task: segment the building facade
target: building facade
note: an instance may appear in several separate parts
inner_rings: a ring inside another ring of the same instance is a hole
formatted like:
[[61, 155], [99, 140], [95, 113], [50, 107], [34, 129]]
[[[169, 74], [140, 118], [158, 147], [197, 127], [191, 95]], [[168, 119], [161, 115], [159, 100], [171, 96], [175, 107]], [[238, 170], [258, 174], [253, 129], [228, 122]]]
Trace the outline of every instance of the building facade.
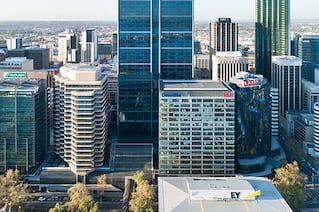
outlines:
[[165, 81], [161, 81], [159, 97], [159, 176], [233, 176], [235, 173], [235, 104], [234, 92], [229, 86], [222, 82], [214, 81], [188, 81], [169, 80]]
[[279, 90], [276, 88], [272, 88], [270, 89], [271, 105], [271, 133], [272, 137], [277, 138], [278, 138], [279, 134]]
[[87, 29], [87, 30], [82, 32], [81, 45], [81, 62], [84, 63], [93, 63], [98, 59], [97, 48], [97, 42], [98, 42], [97, 38], [97, 34], [95, 29]]
[[119, 82], [118, 123], [119, 141], [132, 142], [145, 142], [156, 143], [158, 138], [158, 79], [191, 79], [193, 75], [192, 71], [193, 51], [193, 0], [183, 0], [179, 1], [171, 0], [135, 0], [131, 1], [123, 0], [119, 0], [118, 52], [119, 56]]
[[3, 175], [8, 169], [17, 169], [24, 174], [33, 173], [43, 161], [46, 153], [47, 137], [46, 91], [46, 85], [45, 80], [9, 79], [0, 79], [0, 146], [0, 171]]
[[34, 69], [38, 70], [43, 69], [48, 69], [49, 67], [49, 49], [45, 48], [37, 48], [39, 47], [32, 48], [34, 47], [30, 48], [15, 49], [8, 51], [8, 57], [25, 57], [28, 59], [33, 59], [34, 67]]
[[264, 171], [266, 166], [267, 158], [270, 154], [271, 146], [271, 110], [270, 87], [268, 80], [261, 75], [254, 75], [246, 72], [238, 73], [238, 74], [230, 80], [230, 86], [234, 89], [236, 97], [236, 156], [239, 167], [237, 168], [240, 173], [255, 173]]
[[313, 120], [313, 148], [315, 152], [316, 155], [319, 156], [319, 102], [316, 102], [314, 105], [314, 110], [313, 115], [314, 113]]
[[302, 60], [294, 56], [279, 56], [277, 57], [272, 57], [272, 79], [271, 81], [272, 87], [279, 89], [279, 115], [286, 118], [286, 112], [290, 110], [301, 110], [301, 98], [302, 100], [301, 91], [301, 70]]
[[54, 77], [55, 82], [54, 91], [54, 111], [53, 115], [54, 125], [54, 147], [56, 154], [66, 161], [74, 173], [79, 176], [84, 176], [93, 171], [97, 167], [102, 167], [104, 159], [106, 140], [108, 135], [107, 126], [108, 126], [107, 105], [107, 76], [103, 74], [99, 68], [90, 66], [68, 64], [60, 68], [60, 73]]
[[23, 47], [23, 38], [10, 38], [6, 40], [7, 50], [18, 49], [24, 48]]
[[317, 102], [319, 102], [319, 85], [317, 84], [304, 79], [302, 81], [302, 110], [306, 111], [308, 113], [313, 113], [314, 109], [314, 104]]
[[217, 22], [213, 22], [209, 24], [210, 36], [210, 41], [211, 55], [215, 55], [217, 51], [218, 52], [231, 52], [238, 51], [238, 23], [233, 23], [230, 18], [219, 18]]
[[302, 59], [302, 78], [312, 82], [314, 82], [315, 74], [315, 69], [319, 67], [319, 35], [304, 35], [301, 40], [300, 38], [299, 45], [298, 57]]
[[74, 63], [79, 62], [79, 43], [78, 36], [73, 33], [69, 32], [62, 32], [64, 33], [60, 33], [58, 37], [58, 61], [63, 63], [64, 64], [68, 62], [72, 62]]
[[221, 80], [227, 82], [229, 82], [231, 78], [235, 76], [238, 72], [248, 72], [249, 64], [248, 58], [246, 57], [242, 57], [242, 56], [241, 52], [217, 52], [216, 55], [213, 55], [213, 60], [212, 79], [215, 80]]
[[255, 57], [256, 59], [255, 64], [255, 69], [257, 74], [261, 74], [270, 81], [271, 77], [271, 56], [286, 56], [290, 54], [290, 41], [289, 37], [290, 29], [290, 0], [256, 0], [256, 21], [255, 26], [256, 30], [255, 35]]

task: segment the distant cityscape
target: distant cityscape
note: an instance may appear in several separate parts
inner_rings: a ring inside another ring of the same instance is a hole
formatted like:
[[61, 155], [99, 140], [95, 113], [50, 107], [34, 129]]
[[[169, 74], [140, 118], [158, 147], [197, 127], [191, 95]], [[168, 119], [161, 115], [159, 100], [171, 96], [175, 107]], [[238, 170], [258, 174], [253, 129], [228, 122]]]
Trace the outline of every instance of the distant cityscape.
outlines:
[[[304, 211], [319, 210], [319, 20], [290, 21], [290, 0], [268, 1], [256, 0], [256, 22], [234, 22], [232, 17], [223, 17], [207, 22], [194, 22], [193, 0], [142, 0], [131, 1], [119, 0], [119, 22], [97, 21], [0, 21], [0, 174], [4, 174], [10, 169], [19, 171], [33, 199], [22, 201], [24, 211], [46, 211], [67, 200], [67, 190], [77, 183], [84, 183], [93, 197], [99, 204], [99, 211], [133, 211], [130, 201], [139, 183], [131, 177], [142, 170], [155, 193], [153, 211], [232, 211], [236, 210], [269, 211], [275, 208], [279, 211], [291, 211], [295, 209], [288, 200], [284, 199], [271, 181], [276, 174], [275, 170], [289, 162], [298, 161], [300, 172], [306, 176], [305, 187], [310, 189], [304, 196]], [[107, 185], [98, 185], [99, 175], [107, 177]]]

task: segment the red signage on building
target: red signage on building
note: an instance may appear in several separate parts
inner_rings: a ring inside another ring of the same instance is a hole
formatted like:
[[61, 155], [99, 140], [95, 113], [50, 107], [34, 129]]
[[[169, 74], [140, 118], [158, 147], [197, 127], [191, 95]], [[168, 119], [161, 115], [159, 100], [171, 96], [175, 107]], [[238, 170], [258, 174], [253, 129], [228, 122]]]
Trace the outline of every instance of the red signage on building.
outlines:
[[259, 82], [259, 80], [245, 80], [244, 82], [244, 86], [248, 86], [257, 85]]
[[229, 92], [224, 92], [223, 95], [223, 97], [227, 97], [225, 98], [229, 97], [233, 97], [233, 93]]

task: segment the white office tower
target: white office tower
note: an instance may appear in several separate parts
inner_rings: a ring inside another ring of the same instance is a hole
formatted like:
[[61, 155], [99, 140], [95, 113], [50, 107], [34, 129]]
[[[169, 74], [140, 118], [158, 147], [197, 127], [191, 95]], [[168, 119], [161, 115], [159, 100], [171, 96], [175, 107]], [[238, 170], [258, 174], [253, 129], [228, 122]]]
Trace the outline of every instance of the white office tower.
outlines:
[[55, 62], [59, 62], [58, 57], [59, 56], [58, 53], [59, 50], [58, 47], [57, 48], [53, 42], [48, 42], [50, 43], [46, 43], [40, 44], [40, 48], [45, 48], [49, 49], [49, 61]]
[[97, 59], [98, 58], [97, 51], [97, 34], [95, 29], [87, 29], [86, 31], [82, 32], [81, 45], [81, 62], [84, 63], [94, 63]]
[[159, 103], [159, 176], [233, 176], [235, 168], [235, 98], [234, 91], [226, 84], [222, 82], [207, 80], [180, 80], [166, 80], [160, 82]]
[[67, 61], [67, 57], [68, 53], [67, 54], [68, 48], [69, 45], [68, 45], [70, 38], [70, 33], [68, 32], [62, 32], [64, 33], [59, 33], [58, 38], [58, 61], [63, 63], [64, 65]]
[[277, 88], [279, 91], [279, 115], [285, 117], [286, 117], [286, 112], [290, 110], [301, 110], [301, 70], [302, 60], [294, 56], [273, 56], [272, 59], [272, 63], [271, 84], [273, 88]]
[[274, 88], [272, 88], [270, 89], [271, 105], [271, 133], [272, 137], [278, 137], [279, 133], [279, 97], [279, 93], [278, 89]]
[[313, 148], [317, 156], [319, 157], [319, 102], [318, 102], [314, 104], [314, 109], [313, 114], [314, 112], [313, 121]]
[[249, 62], [247, 57], [242, 57], [242, 56], [241, 52], [237, 51], [238, 52], [217, 52], [216, 55], [213, 55], [213, 59], [212, 78], [214, 80], [219, 80], [227, 82], [239, 72], [248, 72]]
[[210, 55], [208, 54], [195, 54], [194, 57], [194, 67], [198, 69], [205, 69], [209, 70], [209, 65]]
[[106, 110], [107, 102], [107, 76], [101, 73], [101, 68], [84, 65], [68, 64], [60, 68], [60, 73], [54, 77], [55, 82], [54, 91], [54, 144], [55, 152], [68, 163], [72, 171], [79, 176], [84, 176], [93, 171], [95, 167], [99, 167], [103, 165], [105, 146], [107, 135], [107, 130], [108, 118]]
[[238, 51], [238, 23], [235, 23], [231, 22], [231, 18], [219, 18], [217, 22], [212, 22], [209, 27], [210, 33], [210, 41], [211, 55], [213, 55], [220, 51]]
[[319, 102], [319, 84], [311, 82], [307, 80], [303, 79], [302, 82], [302, 110], [307, 111], [307, 113], [313, 113], [314, 109], [314, 104], [317, 102]]
[[7, 46], [7, 50], [10, 50], [23, 48], [23, 38], [9, 38], [11, 39], [7, 39], [6, 42]]
[[77, 54], [78, 50], [78, 37], [73, 33], [67, 31], [65, 32], [59, 33], [58, 40], [58, 61], [63, 63], [64, 64], [68, 62], [74, 62], [72, 63], [78, 62]]

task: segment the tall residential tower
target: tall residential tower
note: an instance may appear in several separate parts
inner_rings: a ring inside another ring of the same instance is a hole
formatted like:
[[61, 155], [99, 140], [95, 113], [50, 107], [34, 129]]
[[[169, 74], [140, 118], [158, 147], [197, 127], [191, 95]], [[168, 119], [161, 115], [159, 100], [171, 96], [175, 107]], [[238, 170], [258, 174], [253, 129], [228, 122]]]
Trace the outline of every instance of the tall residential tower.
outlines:
[[269, 80], [271, 79], [271, 56], [286, 56], [290, 54], [290, 41], [289, 37], [290, 19], [290, 0], [256, 0], [256, 26], [255, 43], [256, 73], [261, 74]]

